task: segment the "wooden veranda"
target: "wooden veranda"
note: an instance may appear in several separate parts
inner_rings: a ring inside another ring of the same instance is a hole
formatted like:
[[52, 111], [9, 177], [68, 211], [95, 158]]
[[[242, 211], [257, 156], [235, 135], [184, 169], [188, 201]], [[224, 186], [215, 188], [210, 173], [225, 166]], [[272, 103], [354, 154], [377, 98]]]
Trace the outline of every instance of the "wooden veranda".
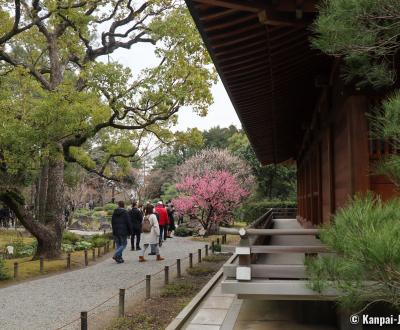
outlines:
[[289, 300], [334, 300], [337, 296], [335, 290], [329, 290], [319, 293], [312, 290], [308, 287], [307, 274], [304, 263], [306, 257], [313, 257], [319, 254], [330, 252], [317, 238], [319, 229], [303, 229], [295, 218], [296, 210], [271, 209], [249, 226], [241, 229], [221, 228], [220, 232], [224, 234], [241, 235], [240, 245], [233, 250], [237, 257], [229, 263], [224, 265], [224, 279], [222, 283], [223, 292], [237, 294], [240, 299]]

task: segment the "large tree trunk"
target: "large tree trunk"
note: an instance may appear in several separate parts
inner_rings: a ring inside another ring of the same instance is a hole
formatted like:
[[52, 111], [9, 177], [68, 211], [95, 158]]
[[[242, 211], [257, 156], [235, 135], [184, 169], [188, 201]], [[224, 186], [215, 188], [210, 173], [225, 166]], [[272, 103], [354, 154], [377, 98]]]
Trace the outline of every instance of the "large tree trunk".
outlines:
[[34, 211], [27, 208], [21, 191], [16, 188], [0, 192], [0, 200], [6, 204], [15, 214], [23, 226], [37, 239], [38, 243], [37, 250], [34, 259], [38, 258], [42, 256], [46, 258], [51, 259], [59, 257], [61, 253], [61, 245], [64, 226], [63, 213], [64, 213], [63, 192], [64, 162], [62, 158], [49, 161], [48, 174], [48, 182], [47, 197], [45, 202], [39, 201], [40, 204], [44, 204], [46, 208], [44, 216], [44, 220], [35, 219], [34, 215]]
[[46, 210], [46, 205], [48, 189], [49, 164], [47, 160], [42, 164], [42, 166], [38, 180], [37, 185], [37, 192], [35, 204], [36, 214], [36, 219], [41, 222], [45, 222], [44, 221]]

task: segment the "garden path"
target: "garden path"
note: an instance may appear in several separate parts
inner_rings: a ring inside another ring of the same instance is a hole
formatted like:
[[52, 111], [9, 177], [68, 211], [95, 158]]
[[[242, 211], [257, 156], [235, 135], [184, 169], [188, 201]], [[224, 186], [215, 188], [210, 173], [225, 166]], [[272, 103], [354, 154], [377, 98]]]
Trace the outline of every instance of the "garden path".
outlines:
[[137, 261], [139, 252], [126, 250], [124, 254], [125, 264], [117, 264], [110, 258], [92, 266], [82, 269], [27, 282], [0, 289], [0, 330], [19, 330], [23, 329], [38, 330], [48, 330], [55, 329], [78, 317], [81, 311], [87, 310], [117, 293], [120, 288], [125, 288], [144, 279], [146, 274], [152, 274], [175, 262], [177, 258], [185, 258], [189, 252], [194, 252], [199, 248], [203, 248], [205, 243], [193, 241], [187, 238], [176, 237], [164, 243], [160, 253], [166, 260], [157, 262], [153, 256], [148, 257], [149, 262], [141, 263]]

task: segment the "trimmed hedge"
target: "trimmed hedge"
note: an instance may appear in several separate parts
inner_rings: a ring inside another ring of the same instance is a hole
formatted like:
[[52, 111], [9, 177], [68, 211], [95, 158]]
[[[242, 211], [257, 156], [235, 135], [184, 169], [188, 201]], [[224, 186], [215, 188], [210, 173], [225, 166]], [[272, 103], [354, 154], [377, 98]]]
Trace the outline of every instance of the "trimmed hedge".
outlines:
[[239, 215], [239, 219], [247, 223], [251, 223], [260, 217], [265, 213], [266, 213], [268, 209], [273, 208], [296, 208], [298, 204], [294, 201], [265, 200], [261, 200], [261, 201], [245, 203], [238, 211]]
[[179, 227], [175, 229], [174, 234], [175, 236], [184, 237], [188, 236], [192, 236], [194, 230], [186, 227], [179, 226]]
[[6, 280], [10, 278], [10, 276], [8, 274], [7, 269], [6, 269], [4, 260], [0, 257], [0, 281], [2, 280]]

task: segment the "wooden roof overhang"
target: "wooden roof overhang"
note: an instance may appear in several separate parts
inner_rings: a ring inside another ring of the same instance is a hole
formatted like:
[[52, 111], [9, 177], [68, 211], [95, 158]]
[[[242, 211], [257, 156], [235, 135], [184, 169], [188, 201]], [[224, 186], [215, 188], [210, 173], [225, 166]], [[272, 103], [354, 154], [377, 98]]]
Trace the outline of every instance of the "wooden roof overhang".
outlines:
[[296, 157], [304, 132], [307, 127], [318, 96], [315, 80], [320, 74], [326, 74], [329, 67], [327, 59], [309, 46], [310, 25], [317, 12], [317, 0], [234, 0], [230, 1], [220, 0], [185, 0], [188, 6], [232, 102], [259, 160], [264, 164], [281, 162]]

